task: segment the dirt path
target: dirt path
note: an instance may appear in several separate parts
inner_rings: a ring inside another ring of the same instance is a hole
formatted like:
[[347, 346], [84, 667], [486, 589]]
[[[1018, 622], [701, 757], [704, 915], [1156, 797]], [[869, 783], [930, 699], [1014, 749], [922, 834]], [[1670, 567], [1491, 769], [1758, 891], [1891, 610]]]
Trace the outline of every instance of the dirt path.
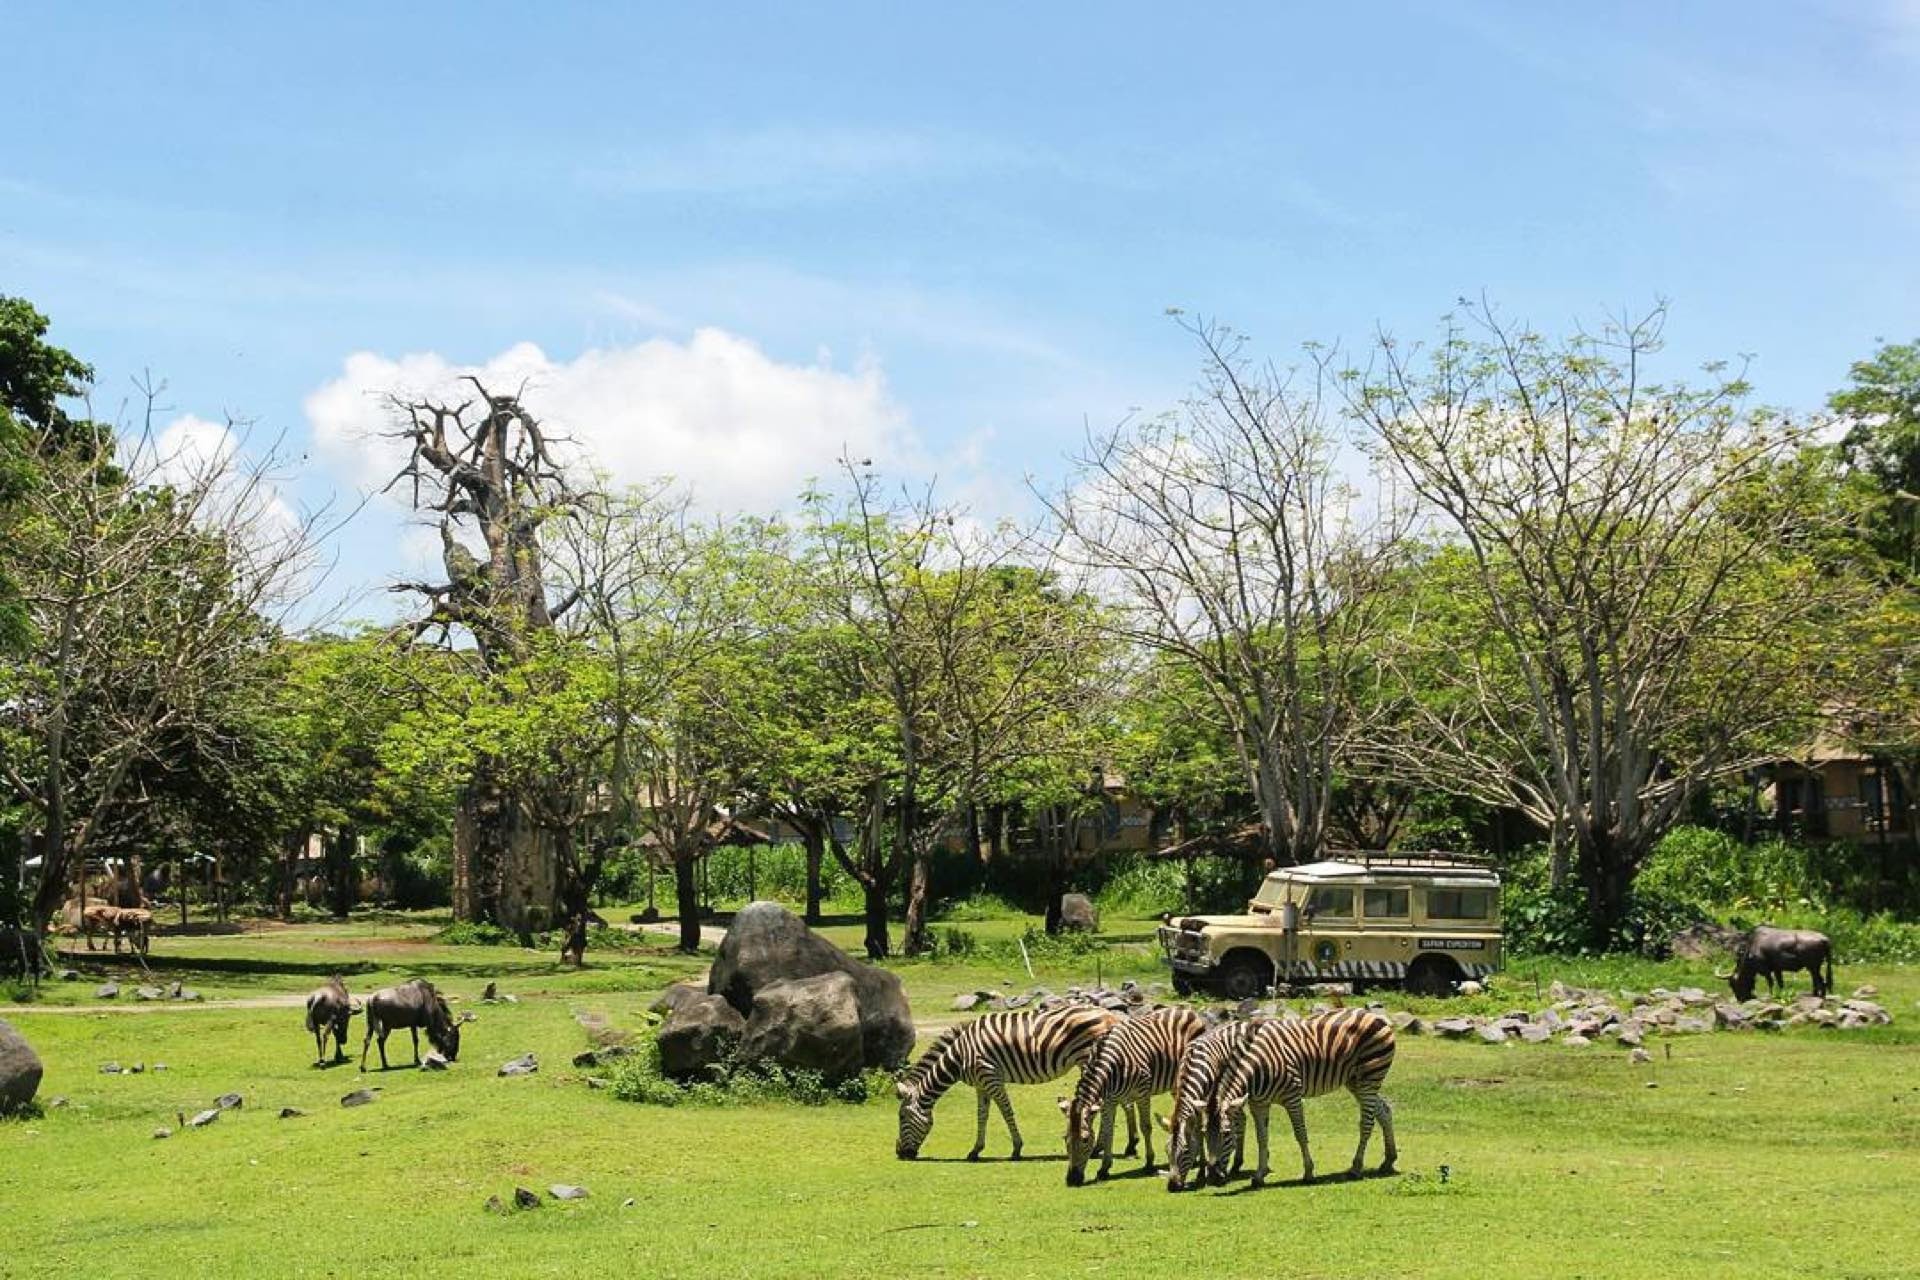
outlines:
[[[640, 924], [632, 923], [614, 926], [627, 932], [664, 934], [678, 939], [679, 933], [679, 925], [677, 921], [663, 921], [649, 924]], [[717, 948], [724, 939], [727, 931], [724, 927], [703, 925], [700, 931], [701, 943]]]
[[151, 1001], [109, 1002], [81, 1005], [0, 1005], [0, 1016], [51, 1014], [59, 1015], [108, 1014], [139, 1014], [191, 1010], [253, 1010], [303, 1007], [306, 993], [286, 993], [281, 995], [230, 999], [190, 1001], [155, 1000]]

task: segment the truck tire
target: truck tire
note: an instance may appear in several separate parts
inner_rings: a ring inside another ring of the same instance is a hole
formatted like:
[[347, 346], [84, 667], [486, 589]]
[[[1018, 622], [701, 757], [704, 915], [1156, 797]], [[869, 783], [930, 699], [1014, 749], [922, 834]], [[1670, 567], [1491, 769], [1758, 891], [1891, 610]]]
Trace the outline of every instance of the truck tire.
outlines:
[[1453, 995], [1456, 985], [1463, 976], [1456, 962], [1445, 956], [1429, 955], [1418, 958], [1409, 966], [1403, 985], [1408, 994], [1420, 996], [1439, 997]]
[[1192, 996], [1197, 989], [1194, 979], [1184, 974], [1177, 973], [1172, 976], [1171, 983], [1173, 989], [1176, 994], [1182, 996]]
[[1273, 965], [1263, 956], [1253, 951], [1238, 951], [1229, 954], [1220, 966], [1218, 983], [1221, 993], [1230, 999], [1241, 1000], [1261, 995], [1272, 985]]

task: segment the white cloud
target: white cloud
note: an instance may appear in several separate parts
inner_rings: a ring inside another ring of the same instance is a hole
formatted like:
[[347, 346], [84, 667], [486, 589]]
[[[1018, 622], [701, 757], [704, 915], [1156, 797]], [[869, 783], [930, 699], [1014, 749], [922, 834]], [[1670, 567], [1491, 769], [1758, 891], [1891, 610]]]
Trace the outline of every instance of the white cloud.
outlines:
[[571, 361], [556, 361], [532, 343], [520, 343], [478, 366], [458, 365], [435, 352], [411, 354], [395, 359], [363, 351], [347, 357], [341, 375], [312, 392], [304, 404], [319, 454], [369, 489], [384, 485], [405, 461], [404, 449], [392, 436], [391, 395], [462, 399], [458, 378], [471, 372], [496, 391], [524, 388], [523, 401], [552, 433], [570, 437], [585, 457], [623, 483], [670, 476], [690, 486], [696, 501], [713, 510], [769, 511], [790, 504], [807, 478], [831, 476], [844, 449], [877, 465], [914, 469], [917, 446], [903, 410], [892, 399], [882, 371], [869, 361], [843, 371], [824, 354], [813, 365], [776, 362], [751, 341], [715, 328], [702, 328], [684, 342], [659, 337], [629, 346], [590, 350]]
[[187, 414], [174, 418], [155, 437], [148, 453], [137, 465], [144, 478], [186, 492], [205, 492], [200, 516], [210, 523], [252, 530], [257, 535], [274, 541], [295, 535], [302, 521], [282, 495], [268, 466], [249, 456], [244, 436], [229, 425]]

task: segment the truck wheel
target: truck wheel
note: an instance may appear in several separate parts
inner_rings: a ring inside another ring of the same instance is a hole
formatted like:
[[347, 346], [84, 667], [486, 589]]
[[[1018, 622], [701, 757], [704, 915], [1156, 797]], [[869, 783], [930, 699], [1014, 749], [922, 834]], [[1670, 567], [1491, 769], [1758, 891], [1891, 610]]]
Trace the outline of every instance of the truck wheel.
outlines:
[[1450, 959], [1437, 956], [1427, 956], [1416, 960], [1409, 968], [1403, 985], [1406, 992], [1418, 996], [1440, 997], [1451, 995], [1461, 975], [1457, 965]]
[[1196, 991], [1196, 985], [1193, 979], [1183, 974], [1175, 973], [1170, 982], [1175, 993], [1182, 996], [1191, 996]]
[[1272, 981], [1272, 967], [1264, 957], [1242, 952], [1230, 955], [1221, 966], [1219, 982], [1222, 993], [1229, 999], [1241, 1000], [1262, 995]]

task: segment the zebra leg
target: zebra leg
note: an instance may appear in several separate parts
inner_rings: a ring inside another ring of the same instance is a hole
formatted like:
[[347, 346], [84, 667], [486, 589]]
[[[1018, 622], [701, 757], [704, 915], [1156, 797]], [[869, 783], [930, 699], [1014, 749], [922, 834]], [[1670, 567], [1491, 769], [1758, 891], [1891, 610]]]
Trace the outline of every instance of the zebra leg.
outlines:
[[1375, 1094], [1375, 1103], [1385, 1146], [1385, 1155], [1378, 1171], [1383, 1174], [1389, 1174], [1394, 1171], [1397, 1158], [1397, 1148], [1394, 1135], [1391, 1105], [1384, 1096]]
[[1245, 1116], [1243, 1112], [1235, 1115], [1232, 1122], [1234, 1153], [1229, 1174], [1236, 1175], [1244, 1169], [1245, 1145]]
[[976, 1085], [977, 1114], [976, 1141], [966, 1158], [970, 1161], [977, 1161], [984, 1150], [990, 1103], [988, 1093], [984, 1085]]
[[1011, 1103], [1004, 1086], [997, 1075], [990, 1075], [986, 1082], [992, 1099], [996, 1103], [1010, 1133], [1012, 1144], [1011, 1159], [1019, 1160], [1021, 1156], [1023, 1141]]
[[1356, 1090], [1354, 1095], [1360, 1111], [1359, 1142], [1349, 1173], [1351, 1178], [1360, 1178], [1364, 1172], [1364, 1156], [1370, 1141], [1378, 1107], [1378, 1091], [1363, 1094]]
[[1127, 1134], [1127, 1145], [1120, 1154], [1122, 1158], [1130, 1157], [1137, 1153], [1140, 1130], [1150, 1126], [1150, 1117], [1143, 1119], [1137, 1124], [1135, 1116], [1131, 1110], [1122, 1110]]
[[1155, 1156], [1153, 1146], [1153, 1130], [1151, 1112], [1151, 1096], [1136, 1102], [1133, 1111], [1138, 1113], [1140, 1130], [1144, 1134], [1145, 1150], [1144, 1170], [1150, 1175], [1155, 1171]]
[[[1250, 1105], [1258, 1146], [1258, 1162], [1252, 1178], [1252, 1185], [1258, 1187], [1263, 1186], [1270, 1169], [1269, 1154], [1269, 1134], [1270, 1102], [1262, 1101]], [[1296, 1101], [1290, 1105], [1290, 1113], [1299, 1106]]]
[[1285, 1103], [1288, 1114], [1300, 1151], [1303, 1169], [1303, 1182], [1312, 1182], [1314, 1178], [1314, 1167], [1309, 1148], [1302, 1101], [1298, 1097], [1287, 1099]]
[[1102, 1161], [1096, 1175], [1096, 1180], [1105, 1180], [1109, 1175], [1113, 1158], [1112, 1139], [1115, 1120], [1115, 1106], [1111, 1101], [1102, 1105], [1100, 1120], [1100, 1127], [1097, 1141], [1102, 1153]]

